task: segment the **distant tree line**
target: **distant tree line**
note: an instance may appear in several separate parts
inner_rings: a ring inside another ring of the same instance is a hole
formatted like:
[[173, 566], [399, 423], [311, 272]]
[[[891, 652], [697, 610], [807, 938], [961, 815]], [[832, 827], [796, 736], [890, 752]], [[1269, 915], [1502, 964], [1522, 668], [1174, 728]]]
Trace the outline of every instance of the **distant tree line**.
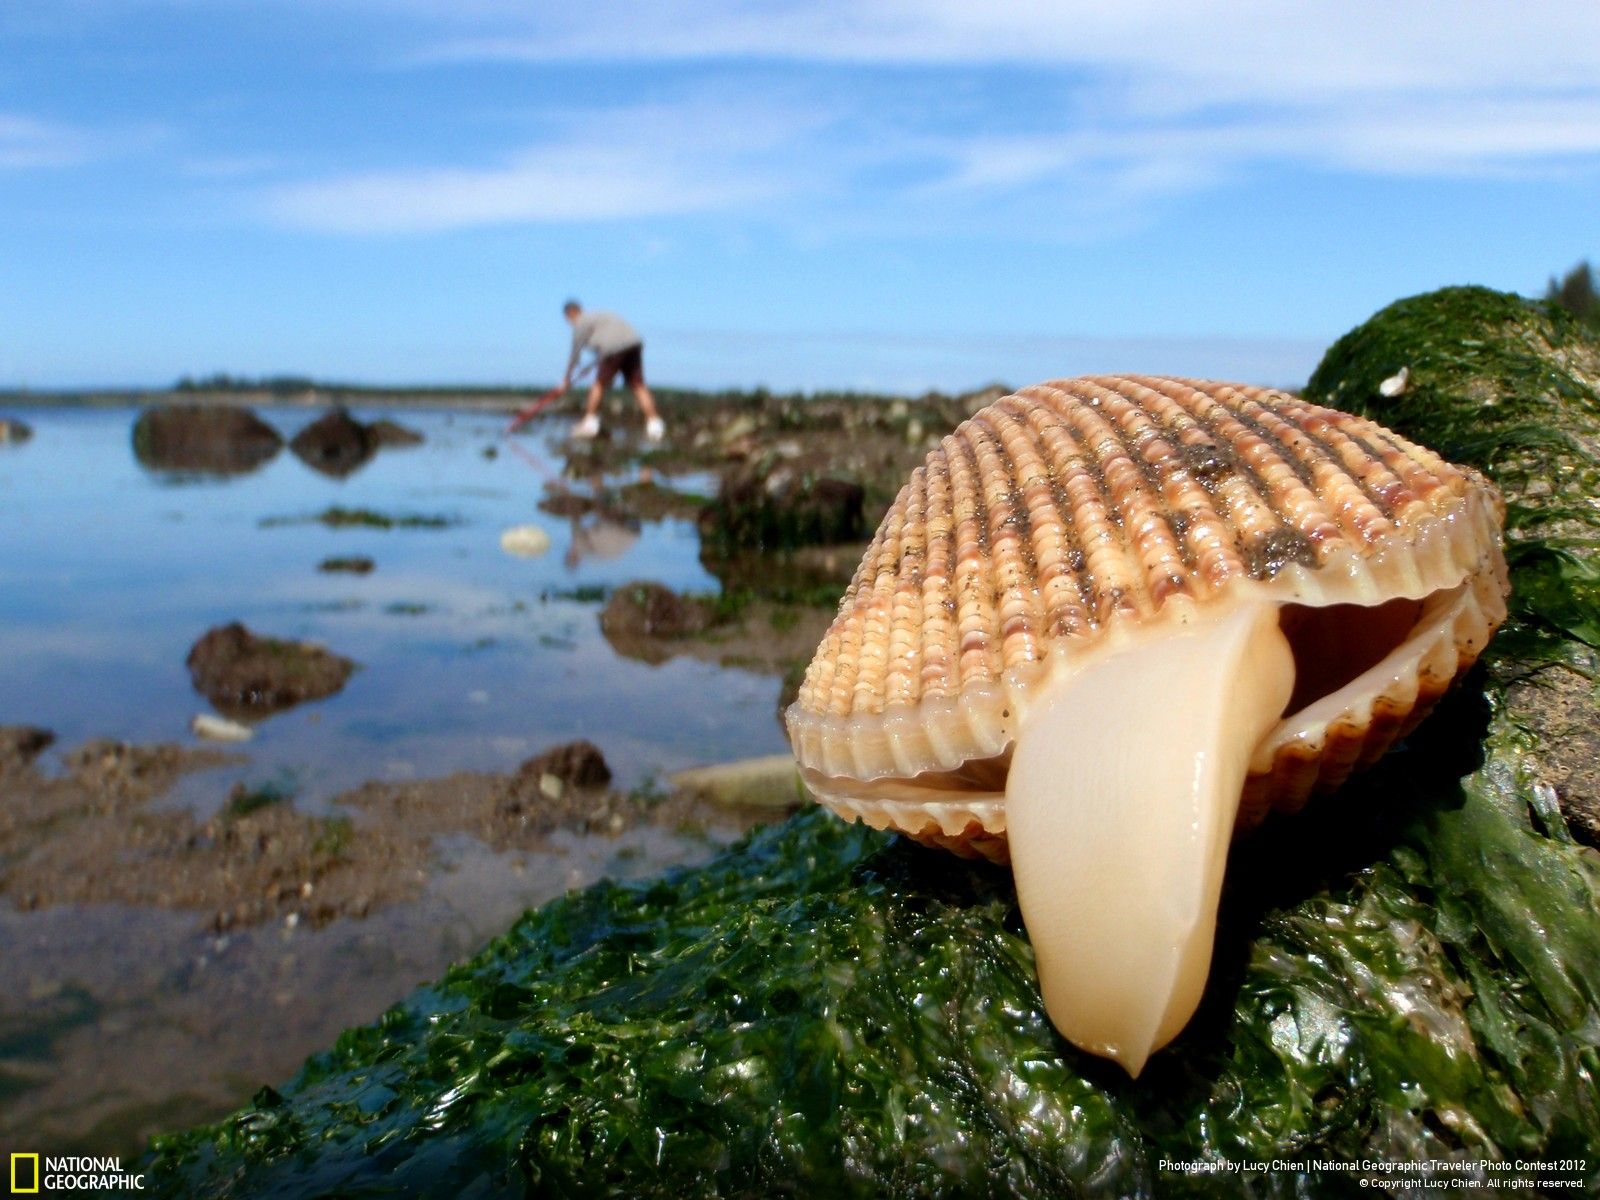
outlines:
[[1577, 265], [1561, 279], [1550, 278], [1546, 294], [1546, 300], [1569, 311], [1585, 323], [1600, 329], [1600, 297], [1597, 293], [1590, 264], [1585, 260]]
[[294, 395], [317, 389], [317, 382], [309, 377], [285, 375], [268, 376], [256, 378], [234, 376], [226, 373], [217, 373], [198, 378], [186, 375], [179, 379], [174, 388], [179, 392], [265, 392], [277, 395]]

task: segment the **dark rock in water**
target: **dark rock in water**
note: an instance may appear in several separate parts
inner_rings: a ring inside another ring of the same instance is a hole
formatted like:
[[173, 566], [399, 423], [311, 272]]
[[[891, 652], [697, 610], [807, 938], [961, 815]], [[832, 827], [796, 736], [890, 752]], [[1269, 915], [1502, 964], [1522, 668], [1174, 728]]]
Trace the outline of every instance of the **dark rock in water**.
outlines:
[[829, 544], [861, 540], [866, 533], [863, 513], [864, 491], [860, 485], [785, 465], [766, 473], [753, 470], [734, 472], [724, 479], [716, 499], [699, 514], [701, 537], [721, 555], [743, 550], [774, 550], [812, 544]]
[[382, 448], [404, 448], [421, 444], [424, 440], [422, 435], [391, 420], [383, 419], [370, 423], [361, 423], [342, 408], [337, 408], [321, 417], [300, 431], [290, 443], [291, 450], [307, 465], [320, 472], [336, 478], [348, 476], [363, 466]]
[[541, 784], [545, 776], [551, 776], [564, 785], [580, 789], [595, 789], [605, 787], [613, 776], [600, 750], [591, 742], [582, 739], [551, 748], [524, 762], [516, 774], [519, 780], [530, 780], [537, 785]]
[[392, 420], [381, 419], [367, 425], [368, 434], [375, 445], [381, 448], [406, 448], [422, 444], [424, 439], [423, 435]]
[[377, 451], [378, 444], [369, 427], [355, 420], [343, 409], [334, 409], [298, 432], [289, 444], [292, 452], [308, 466], [324, 474], [337, 478], [348, 476], [369, 461]]
[[659, 584], [651, 582], [633, 582], [616, 589], [602, 611], [600, 619], [602, 632], [614, 649], [623, 656], [654, 663], [665, 661], [671, 654], [670, 648], [662, 646], [661, 641], [689, 636], [705, 631], [713, 622], [715, 613], [711, 604], [697, 598], [681, 596]]
[[354, 668], [354, 663], [317, 645], [258, 636], [238, 622], [208, 630], [193, 646], [186, 660], [194, 686], [221, 712], [230, 716], [258, 716], [336, 693], [344, 686]]
[[347, 573], [363, 575], [371, 573], [375, 566], [374, 559], [364, 556], [329, 557], [318, 564], [318, 570], [325, 573]]
[[19, 419], [0, 417], [0, 445], [11, 444], [19, 444], [28, 440], [32, 437], [32, 429], [24, 422]]
[[27, 765], [55, 740], [55, 733], [45, 729], [31, 726], [0, 726], [0, 774]]
[[172, 405], [144, 409], [132, 429], [133, 454], [142, 466], [152, 470], [219, 475], [236, 475], [255, 470], [276, 455], [284, 443], [280, 433], [246, 408]]

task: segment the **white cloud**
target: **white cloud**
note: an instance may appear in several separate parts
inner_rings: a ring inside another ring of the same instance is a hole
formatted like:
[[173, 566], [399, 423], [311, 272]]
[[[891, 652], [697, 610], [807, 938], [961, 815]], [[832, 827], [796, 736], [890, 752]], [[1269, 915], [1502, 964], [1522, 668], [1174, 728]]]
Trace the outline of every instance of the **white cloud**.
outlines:
[[72, 165], [85, 160], [92, 156], [94, 140], [81, 130], [60, 123], [42, 120], [18, 114], [0, 112], [0, 168], [50, 167]]
[[1589, 0], [1557, 0], [1529, 5], [1480, 0], [1401, 6], [1386, 0], [1126, 0], [1113, 6], [1097, 0], [1012, 0], [1004, 5], [962, 0], [801, 0], [753, 5], [741, 0], [692, 0], [686, 3], [640, 5], [624, 0], [598, 0], [582, 6], [539, 6], [532, 17], [524, 5], [474, 7], [472, 32], [444, 40], [430, 52], [440, 58], [639, 60], [758, 58], [794, 61], [962, 65], [1012, 63], [1125, 72], [1152, 96], [1189, 105], [1233, 98], [1275, 98], [1388, 90], [1517, 87], [1592, 87], [1600, 64], [1600, 7]]
[[[489, 162], [428, 164], [302, 181], [269, 192], [265, 209], [281, 223], [333, 231], [404, 233], [503, 223], [608, 220], [716, 211], [785, 219], [809, 236], [849, 228], [1001, 221], [1008, 202], [1035, 203], [1078, 238], [1139, 223], [1165, 198], [1205, 190], [1256, 168], [1292, 164], [1319, 170], [1406, 177], [1540, 176], [1600, 166], [1600, 5], [1589, 1], [1517, 6], [1474, 0], [1421, 6], [1362, 0], [1269, 3], [1265, 0], [1020, 0], [1000, 6], [957, 0], [792, 0], [754, 5], [738, 0], [642, 5], [613, 0], [568, 7], [479, 0], [465, 7], [414, 0], [344, 0], [406, 17], [434, 41], [410, 66], [505, 61], [698, 65], [708, 82], [697, 97], [569, 116], [549, 140], [511, 147]], [[879, 104], [899, 86], [883, 65], [936, 67], [968, 80], [973, 103]], [[769, 70], [771, 62], [861, 66], [858, 76]], [[1027, 98], [1008, 105], [994, 71], [1015, 66]], [[638, 92], [669, 86], [641, 70]]]
[[266, 209], [275, 219], [294, 226], [338, 232], [405, 233], [507, 223], [606, 220], [692, 213], [749, 205], [799, 186], [784, 160], [784, 150], [822, 119], [807, 109], [755, 104], [732, 110], [724, 104], [693, 100], [681, 103], [629, 107], [570, 116], [554, 140], [517, 151], [488, 166], [411, 169], [351, 174], [278, 187], [267, 194]]

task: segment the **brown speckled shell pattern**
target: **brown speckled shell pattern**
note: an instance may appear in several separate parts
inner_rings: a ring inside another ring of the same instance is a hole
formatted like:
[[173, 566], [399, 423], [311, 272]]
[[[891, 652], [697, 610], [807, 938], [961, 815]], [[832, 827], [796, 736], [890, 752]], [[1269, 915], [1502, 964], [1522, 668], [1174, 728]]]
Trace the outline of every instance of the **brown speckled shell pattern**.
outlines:
[[[1431, 652], [1422, 684], [1324, 732], [1326, 745], [1254, 764], [1241, 815], [1257, 821], [1268, 804], [1292, 807], [1382, 753], [1472, 661], [1504, 614], [1504, 566], [1497, 541], [1502, 505], [1488, 482], [1372, 422], [1260, 387], [1145, 377], [1094, 377], [1038, 385], [995, 402], [946, 436], [914, 473], [883, 519], [788, 714], [791, 737], [809, 783], [844, 813], [880, 823], [883, 813], [850, 810], [848, 781], [902, 778], [1008, 752], [1015, 721], [1045, 670], [1088, 657], [1118, 633], [1241, 593], [1306, 604], [1377, 603], [1399, 596], [1421, 598], [1466, 582], [1466, 615]], [[942, 811], [923, 840], [1003, 858], [1003, 818]], [[986, 850], [983, 829], [1002, 843]]]

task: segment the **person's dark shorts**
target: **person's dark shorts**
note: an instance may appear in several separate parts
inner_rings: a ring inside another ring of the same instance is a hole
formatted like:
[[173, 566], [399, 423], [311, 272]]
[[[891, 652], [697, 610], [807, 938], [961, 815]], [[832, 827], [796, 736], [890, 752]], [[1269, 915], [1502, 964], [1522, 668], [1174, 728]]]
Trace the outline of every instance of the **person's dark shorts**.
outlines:
[[601, 358], [598, 363], [596, 378], [602, 390], [610, 388], [616, 376], [620, 373], [627, 387], [637, 387], [644, 383], [641, 343]]

